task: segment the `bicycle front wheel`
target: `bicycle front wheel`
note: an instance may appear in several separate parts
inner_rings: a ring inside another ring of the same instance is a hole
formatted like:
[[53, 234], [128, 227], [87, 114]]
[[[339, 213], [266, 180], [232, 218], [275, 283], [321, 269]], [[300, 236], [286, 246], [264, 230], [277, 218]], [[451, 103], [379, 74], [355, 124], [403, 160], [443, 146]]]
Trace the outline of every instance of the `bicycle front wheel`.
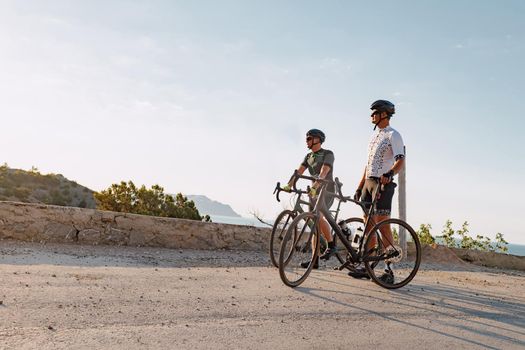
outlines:
[[300, 285], [308, 276], [317, 261], [318, 249], [320, 242], [320, 237], [318, 228], [318, 218], [314, 213], [307, 212], [299, 215], [292, 221], [282, 241], [279, 256], [279, 264], [278, 264], [280, 276], [284, 284], [290, 287], [295, 287]]
[[269, 245], [269, 253], [272, 264], [276, 267], [278, 267], [279, 252], [281, 243], [284, 237], [289, 226], [293, 220], [296, 215], [296, 212], [289, 210], [283, 210], [277, 217], [272, 228], [272, 230]]
[[[364, 265], [369, 275], [376, 284], [388, 289], [394, 289], [402, 287], [408, 284], [415, 276], [419, 268], [421, 260], [421, 247], [418, 236], [411, 226], [399, 219], [387, 219], [376, 224], [371, 230], [366, 239], [363, 249], [365, 252], [363, 256]], [[401, 240], [403, 234], [406, 238], [406, 249], [402, 249]]]

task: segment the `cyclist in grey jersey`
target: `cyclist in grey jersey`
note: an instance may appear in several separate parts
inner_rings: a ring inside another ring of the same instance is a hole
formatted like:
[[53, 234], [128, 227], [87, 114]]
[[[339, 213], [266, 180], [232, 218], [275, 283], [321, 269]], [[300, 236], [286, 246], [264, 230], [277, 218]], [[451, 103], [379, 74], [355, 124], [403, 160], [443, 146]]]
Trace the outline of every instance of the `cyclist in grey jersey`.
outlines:
[[[371, 104], [371, 122], [375, 124], [374, 131], [379, 128], [372, 136], [368, 149], [368, 160], [362, 177], [353, 199], [368, 202], [372, 202], [372, 197], [379, 186], [383, 187], [379, 200], [377, 201], [375, 210], [372, 216], [370, 226], [365, 229], [367, 230], [376, 223], [390, 218], [393, 197], [396, 185], [393, 181], [394, 175], [398, 173], [404, 165], [404, 160], [405, 154], [403, 141], [401, 135], [394, 129], [390, 125], [390, 119], [395, 112], [395, 106], [391, 102], [384, 100], [378, 100]], [[363, 266], [353, 271], [349, 272], [349, 275], [356, 278], [369, 278]], [[381, 229], [381, 233], [385, 238], [385, 242], [393, 242], [393, 238], [390, 226], [386, 225]], [[381, 278], [387, 280], [393, 280], [393, 276], [391, 271], [386, 271]], [[370, 248], [376, 244], [371, 240], [370, 244]], [[386, 246], [387, 249], [392, 246]]]
[[[303, 161], [296, 171], [302, 175], [307, 168], [311, 175], [316, 176], [322, 179], [332, 180], [333, 172], [334, 156], [333, 152], [322, 148], [322, 144], [326, 138], [324, 133], [318, 129], [310, 129], [306, 135], [306, 143], [311, 152], [306, 155]], [[330, 226], [322, 214], [321, 215], [319, 225], [321, 232], [328, 243], [327, 250], [317, 259], [327, 260], [335, 254], [336, 250], [335, 243], [331, 234]], [[313, 203], [315, 197], [317, 197], [317, 190], [321, 184], [318, 182], [314, 182], [311, 188], [310, 197]], [[331, 198], [326, 198], [326, 205], [329, 210], [333, 202], [333, 197]], [[295, 179], [291, 179], [289, 183], [282, 189], [289, 191]], [[334, 184], [328, 184], [328, 190], [334, 192]], [[319, 263], [318, 260], [314, 262], [314, 268], [318, 268]], [[300, 265], [306, 268], [310, 262], [308, 261]]]

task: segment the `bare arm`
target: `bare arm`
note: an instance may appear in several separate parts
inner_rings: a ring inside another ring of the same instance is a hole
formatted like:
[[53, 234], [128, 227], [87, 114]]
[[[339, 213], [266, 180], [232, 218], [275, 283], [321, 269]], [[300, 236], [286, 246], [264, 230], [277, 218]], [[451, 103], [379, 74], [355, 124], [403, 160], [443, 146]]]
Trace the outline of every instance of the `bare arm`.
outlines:
[[[300, 175], [302, 175], [306, 169], [307, 168], [303, 165], [300, 165], [297, 169], [297, 173]], [[288, 186], [292, 187], [294, 182], [296, 181], [295, 176], [294, 178], [293, 175], [288, 184]]]
[[[398, 158], [400, 159], [396, 160], [391, 170], [393, 173], [393, 175], [397, 174], [403, 168], [405, 161], [405, 159], [403, 158]], [[386, 184], [393, 180], [392, 179], [390, 176], [390, 178], [383, 176], [381, 176], [381, 184]]]
[[[323, 166], [322, 164], [321, 170], [319, 176], [320, 179], [325, 179], [325, 178], [328, 174], [330, 172], [331, 168], [329, 165], [324, 164]], [[313, 185], [313, 187], [317, 189], [319, 186], [320, 185], [319, 182], [315, 182]]]
[[398, 174], [402, 169], [405, 163], [405, 158], [399, 158], [394, 164], [392, 168], [392, 169], [394, 172], [394, 174]]

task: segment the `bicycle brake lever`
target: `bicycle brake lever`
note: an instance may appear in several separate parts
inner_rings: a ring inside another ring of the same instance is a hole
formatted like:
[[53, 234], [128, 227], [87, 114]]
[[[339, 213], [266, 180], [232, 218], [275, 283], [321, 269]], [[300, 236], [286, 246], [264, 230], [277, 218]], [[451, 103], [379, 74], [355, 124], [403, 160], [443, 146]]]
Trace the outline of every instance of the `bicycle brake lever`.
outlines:
[[277, 182], [277, 184], [273, 192], [273, 194], [276, 194], [276, 198], [279, 203], [280, 201], [279, 195], [281, 190], [280, 187], [280, 182]]

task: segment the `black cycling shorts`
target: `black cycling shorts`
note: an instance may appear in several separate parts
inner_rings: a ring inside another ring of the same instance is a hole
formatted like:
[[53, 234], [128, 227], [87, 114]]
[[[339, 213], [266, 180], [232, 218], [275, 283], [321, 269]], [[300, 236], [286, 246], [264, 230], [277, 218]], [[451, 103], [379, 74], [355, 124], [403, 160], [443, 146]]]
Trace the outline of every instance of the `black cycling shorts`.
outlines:
[[[380, 198], [377, 202], [373, 215], [390, 216], [392, 207], [392, 201], [396, 186], [398, 185], [393, 182], [391, 182], [383, 186], [384, 188], [381, 194]], [[376, 189], [379, 184], [379, 178], [368, 178], [365, 180], [365, 184], [362, 190], [361, 199], [359, 200], [370, 203], [372, 202], [372, 195], [375, 194]], [[371, 208], [369, 203], [366, 207], [367, 211]]]

